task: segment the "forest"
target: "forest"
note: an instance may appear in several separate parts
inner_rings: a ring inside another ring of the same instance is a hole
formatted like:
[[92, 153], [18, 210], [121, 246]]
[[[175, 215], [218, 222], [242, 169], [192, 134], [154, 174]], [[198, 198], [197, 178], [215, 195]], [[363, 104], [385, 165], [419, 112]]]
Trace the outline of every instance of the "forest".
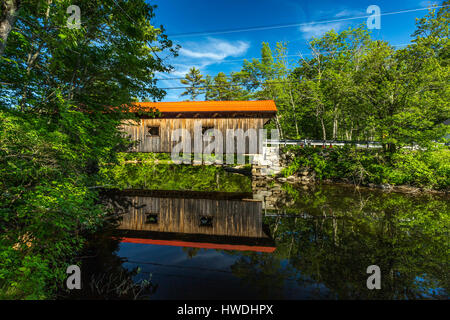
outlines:
[[[81, 28], [66, 28], [67, 9], [72, 3], [68, 0], [1, 0], [0, 26], [0, 299], [52, 299], [63, 282], [67, 265], [77, 262], [76, 257], [85, 244], [87, 235], [98, 230], [108, 212], [99, 200], [99, 186], [105, 185], [104, 164], [119, 163], [120, 153], [127, 150], [131, 143], [119, 133], [118, 127], [125, 114], [119, 110], [113, 112], [110, 106], [121, 106], [134, 101], [148, 99], [158, 102], [167, 93], [157, 85], [157, 73], [169, 73], [174, 69], [163, 56], [177, 57], [179, 48], [167, 36], [163, 26], [157, 27], [152, 24], [155, 8], [142, 0], [120, 1], [119, 7], [114, 0], [90, 0], [79, 4], [83, 14]], [[277, 126], [283, 138], [366, 140], [380, 141], [384, 146], [383, 155], [377, 158], [383, 163], [394, 160], [413, 172], [402, 183], [415, 182], [417, 170], [429, 176], [441, 175], [443, 182], [427, 184], [432, 186], [448, 187], [450, 167], [449, 150], [444, 144], [449, 128], [443, 124], [449, 117], [449, 80], [450, 64], [449, 29], [450, 9], [431, 10], [423, 19], [419, 19], [410, 45], [405, 48], [394, 48], [386, 42], [371, 39], [370, 32], [363, 27], [328, 34], [310, 41], [312, 57], [301, 59], [293, 64], [288, 60], [288, 43], [278, 43], [273, 50], [264, 42], [260, 60], [246, 61], [240, 71], [228, 76], [222, 73], [204, 77], [194, 68], [182, 83], [188, 86], [185, 96], [193, 100], [202, 95], [208, 100], [274, 99], [280, 111], [272, 126]], [[424, 160], [418, 164], [415, 156], [407, 155], [412, 162], [404, 160], [402, 146], [418, 145]], [[115, 174], [120, 177], [121, 171], [116, 169]]]
[[[0, 49], [0, 290], [0, 299], [39, 299], [52, 298], [59, 287], [64, 283], [66, 267], [84, 244], [86, 234], [95, 231], [104, 221], [106, 211], [98, 199], [98, 185], [103, 185], [99, 172], [101, 163], [115, 163], [118, 151], [126, 151], [130, 142], [123, 138], [117, 128], [123, 116], [122, 112], [111, 112], [110, 106], [120, 106], [143, 96], [150, 96], [157, 100], [164, 96], [164, 92], [158, 89], [154, 80], [156, 71], [168, 72], [172, 69], [158, 56], [162, 51], [176, 56], [176, 49], [164, 33], [164, 29], [153, 26], [154, 7], [141, 0], [124, 1], [119, 8], [113, 1], [86, 1], [79, 5], [83, 14], [81, 28], [68, 28], [66, 10], [73, 2], [64, 0], [24, 0], [20, 1], [2, 1], [0, 19], [2, 45]], [[134, 24], [124, 15], [122, 9], [134, 17]]]
[[388, 42], [372, 39], [370, 30], [364, 25], [337, 33], [333, 29], [319, 38], [313, 38], [309, 43], [310, 54], [299, 57], [288, 53], [288, 43], [277, 43], [273, 49], [267, 42], [262, 44], [260, 59], [245, 60], [241, 70], [228, 75], [222, 72], [214, 76], [203, 76], [198, 68], [193, 67], [180, 82], [188, 88], [180, 96], [193, 100], [204, 97], [205, 100], [275, 100], [278, 110], [277, 118], [268, 126], [279, 130], [281, 139], [308, 139], [328, 141], [367, 142], [379, 142], [383, 147], [382, 151], [345, 148], [332, 152], [291, 147], [283, 151], [294, 153], [285, 174], [290, 175], [309, 167], [322, 179], [342, 180], [356, 184], [374, 184], [410, 185], [427, 189], [447, 190], [450, 184], [450, 154], [448, 149], [449, 127], [448, 123], [450, 94], [449, 39], [450, 8], [432, 9], [425, 17], [416, 21], [416, 30], [411, 36], [411, 44], [403, 48], [392, 46]]
[[449, 129], [443, 124], [449, 117], [448, 101], [449, 97], [449, 27], [450, 11], [448, 7], [432, 10], [425, 18], [417, 20], [417, 29], [412, 36], [411, 44], [404, 48], [397, 48], [384, 41], [372, 39], [370, 31], [363, 24], [358, 28], [350, 28], [339, 33], [332, 30], [320, 38], [313, 38], [309, 43], [310, 57], [306, 55], [295, 61], [288, 53], [288, 43], [277, 43], [274, 49], [267, 43], [262, 44], [261, 59], [245, 60], [240, 71], [227, 75], [221, 72], [214, 76], [204, 76], [194, 66], [180, 83], [188, 87], [181, 95], [195, 101], [203, 94], [205, 100], [274, 100], [279, 111], [275, 124], [280, 131], [281, 138], [302, 139], [380, 141], [392, 151], [401, 146], [416, 144], [427, 147], [434, 141], [441, 141]]

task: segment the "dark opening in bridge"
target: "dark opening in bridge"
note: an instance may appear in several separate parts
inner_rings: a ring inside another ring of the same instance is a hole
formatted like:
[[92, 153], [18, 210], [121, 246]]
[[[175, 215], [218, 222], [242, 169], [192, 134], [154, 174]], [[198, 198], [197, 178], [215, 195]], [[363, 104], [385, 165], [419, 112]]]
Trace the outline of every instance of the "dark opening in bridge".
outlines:
[[213, 135], [213, 131], [211, 131], [207, 133], [206, 132], [211, 129], [215, 129], [214, 128], [213, 126], [205, 126], [207, 127], [202, 127], [202, 135], [205, 136], [211, 136]]
[[146, 219], [145, 223], [148, 224], [157, 224], [158, 222], [158, 215], [155, 213], [146, 213]]
[[148, 135], [151, 136], [159, 136], [159, 126], [148, 126]]
[[203, 227], [212, 227], [212, 217], [205, 216], [201, 216], [200, 219], [200, 226]]

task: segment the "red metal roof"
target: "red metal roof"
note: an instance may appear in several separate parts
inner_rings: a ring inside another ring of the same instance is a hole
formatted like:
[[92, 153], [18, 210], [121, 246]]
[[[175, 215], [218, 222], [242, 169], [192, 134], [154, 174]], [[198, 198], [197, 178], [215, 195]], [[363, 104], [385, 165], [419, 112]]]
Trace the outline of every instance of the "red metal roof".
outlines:
[[187, 247], [202, 248], [211, 249], [232, 250], [245, 251], [268, 252], [274, 252], [276, 249], [276, 247], [268, 246], [261, 246], [239, 245], [228, 244], [206, 243], [202, 243], [186, 241], [168, 240], [155, 240], [151, 239], [131, 238], [122, 238], [121, 242], [127, 243], [150, 244], [161, 245], [176, 246]]
[[174, 102], [140, 102], [132, 103], [135, 108], [131, 107], [130, 112], [139, 112], [137, 111], [150, 112], [156, 110], [162, 113], [198, 112], [276, 112], [277, 110], [274, 100], [259, 100], [257, 101], [196, 101]]

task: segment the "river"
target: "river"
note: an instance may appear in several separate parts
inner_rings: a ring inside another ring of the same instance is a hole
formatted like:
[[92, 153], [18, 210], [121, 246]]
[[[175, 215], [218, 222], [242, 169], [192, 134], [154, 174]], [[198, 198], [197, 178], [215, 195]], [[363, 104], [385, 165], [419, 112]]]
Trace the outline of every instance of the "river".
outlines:
[[[273, 183], [253, 185], [252, 192], [234, 192], [130, 189], [103, 193], [102, 200], [108, 203], [111, 213], [109, 226], [91, 237], [84, 254], [82, 268], [83, 289], [71, 293], [63, 298], [114, 299], [387, 299], [449, 299], [449, 225], [450, 217], [448, 196], [387, 193], [382, 191], [330, 185], [284, 185]], [[367, 280], [370, 275], [366, 269], [373, 264], [379, 267], [381, 289], [368, 289]]]

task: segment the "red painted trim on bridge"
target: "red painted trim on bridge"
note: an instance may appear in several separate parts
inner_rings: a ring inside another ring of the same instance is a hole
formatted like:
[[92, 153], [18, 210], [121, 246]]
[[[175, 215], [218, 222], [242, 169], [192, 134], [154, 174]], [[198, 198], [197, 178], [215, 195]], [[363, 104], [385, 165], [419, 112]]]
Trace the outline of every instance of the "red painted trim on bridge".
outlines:
[[211, 249], [234, 250], [243, 251], [249, 251], [268, 252], [270, 253], [275, 251], [276, 247], [251, 246], [245, 245], [218, 244], [212, 243], [202, 243], [182, 241], [164, 240], [143, 239], [139, 238], [121, 238], [121, 242], [128, 243], [150, 244], [175, 246], [188, 247], [200, 248]]

